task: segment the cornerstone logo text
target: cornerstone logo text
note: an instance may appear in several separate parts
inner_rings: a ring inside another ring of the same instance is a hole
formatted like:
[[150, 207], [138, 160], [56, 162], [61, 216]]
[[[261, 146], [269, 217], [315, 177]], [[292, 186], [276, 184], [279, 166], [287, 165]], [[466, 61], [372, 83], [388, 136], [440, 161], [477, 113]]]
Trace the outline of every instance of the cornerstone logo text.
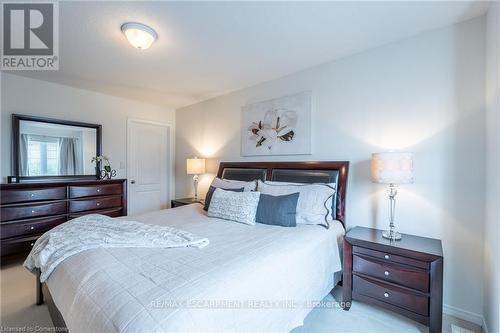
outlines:
[[58, 70], [59, 66], [58, 15], [58, 2], [14, 2], [16, 3], [2, 2], [3, 35], [1, 67], [2, 70]]

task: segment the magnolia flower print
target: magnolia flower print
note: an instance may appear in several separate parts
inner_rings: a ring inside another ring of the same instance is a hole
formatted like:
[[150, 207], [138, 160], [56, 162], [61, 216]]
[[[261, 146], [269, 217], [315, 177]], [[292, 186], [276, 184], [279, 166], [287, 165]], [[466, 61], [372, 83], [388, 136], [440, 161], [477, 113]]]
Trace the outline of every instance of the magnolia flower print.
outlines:
[[268, 110], [265, 114], [263, 119], [252, 123], [248, 130], [250, 133], [250, 140], [254, 140], [256, 148], [262, 146], [271, 149], [274, 144], [279, 141], [286, 142], [294, 141], [293, 140], [295, 134], [294, 129], [297, 122], [297, 115], [295, 111], [282, 108]]

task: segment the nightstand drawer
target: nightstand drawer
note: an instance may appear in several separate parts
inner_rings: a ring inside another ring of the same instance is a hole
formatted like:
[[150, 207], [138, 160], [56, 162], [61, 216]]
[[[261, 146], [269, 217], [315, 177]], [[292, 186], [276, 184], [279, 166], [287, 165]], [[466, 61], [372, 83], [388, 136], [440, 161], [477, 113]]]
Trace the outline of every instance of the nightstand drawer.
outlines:
[[429, 268], [429, 263], [415, 259], [410, 258], [396, 255], [389, 253], [370, 249], [357, 246], [353, 246], [353, 254], [359, 254], [371, 256], [379, 259], [383, 259], [384, 261], [404, 264], [409, 265], [428, 270]]
[[429, 316], [429, 301], [428, 296], [412, 292], [411, 291], [388, 284], [353, 275], [353, 291], [363, 295], [371, 297], [383, 302], [397, 306], [424, 316]]
[[423, 270], [415, 269], [402, 265], [390, 263], [364, 256], [353, 255], [353, 271], [380, 279], [425, 292], [429, 292], [429, 273]]

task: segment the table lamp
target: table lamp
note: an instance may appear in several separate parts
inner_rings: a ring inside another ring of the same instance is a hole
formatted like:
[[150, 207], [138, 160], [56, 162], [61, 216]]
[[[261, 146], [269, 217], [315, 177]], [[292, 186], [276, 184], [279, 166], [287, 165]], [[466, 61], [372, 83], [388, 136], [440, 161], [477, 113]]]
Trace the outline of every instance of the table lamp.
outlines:
[[383, 153], [376, 153], [372, 154], [371, 167], [372, 181], [376, 183], [389, 184], [387, 192], [389, 199], [390, 207], [389, 230], [383, 232], [383, 237], [392, 240], [401, 240], [401, 234], [395, 230], [394, 222], [395, 214], [395, 197], [397, 194], [397, 185], [402, 184], [413, 183], [413, 153], [397, 152], [385, 152]]
[[205, 159], [195, 157], [186, 160], [186, 164], [187, 174], [190, 175], [195, 175], [193, 176], [194, 188], [195, 192], [194, 197], [195, 200], [198, 200], [198, 183], [199, 175], [205, 173]]

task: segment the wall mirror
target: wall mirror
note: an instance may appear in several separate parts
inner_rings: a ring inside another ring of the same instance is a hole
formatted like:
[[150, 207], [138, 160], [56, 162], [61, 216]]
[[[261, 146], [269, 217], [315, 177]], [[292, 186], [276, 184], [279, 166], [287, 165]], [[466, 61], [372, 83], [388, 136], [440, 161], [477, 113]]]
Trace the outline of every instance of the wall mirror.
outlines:
[[13, 142], [13, 175], [9, 180], [15, 182], [44, 181], [51, 179], [55, 180], [82, 179], [94, 179], [98, 178], [100, 166], [92, 162], [92, 158], [101, 154], [101, 125], [84, 123], [54, 119], [36, 117], [24, 115], [12, 114]]

